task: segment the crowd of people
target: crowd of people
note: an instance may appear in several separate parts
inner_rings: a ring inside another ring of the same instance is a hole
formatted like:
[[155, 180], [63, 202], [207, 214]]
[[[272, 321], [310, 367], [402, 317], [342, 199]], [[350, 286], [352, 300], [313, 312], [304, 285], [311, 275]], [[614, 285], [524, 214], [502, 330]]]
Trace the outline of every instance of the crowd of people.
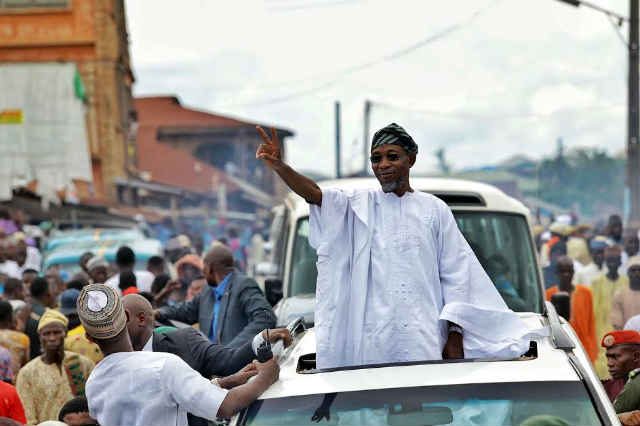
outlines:
[[[537, 226], [535, 232], [543, 268], [546, 299], [551, 301], [558, 293], [569, 297], [569, 321], [581, 342], [618, 413], [623, 413], [640, 409], [640, 381], [635, 383], [636, 374], [640, 367], [640, 244], [638, 229], [625, 229], [621, 217], [611, 214], [606, 225], [598, 229], [590, 226], [572, 224], [569, 219], [552, 222], [547, 231]], [[638, 388], [631, 398], [629, 388]]]
[[[99, 254], [88, 252], [79, 257], [79, 272], [68, 277], [56, 268], [40, 272], [41, 257], [33, 237], [19, 228], [8, 230], [8, 222], [0, 218], [0, 343], [0, 424], [139, 425], [155, 424], [204, 425], [218, 418], [227, 418], [250, 404], [278, 378], [279, 368], [274, 356], [264, 356], [266, 342], [290, 344], [292, 338], [286, 329], [276, 329], [276, 316], [255, 280], [241, 271], [251, 270], [258, 258], [251, 255], [251, 244], [261, 256], [260, 238], [243, 238], [235, 231], [208, 244], [193, 244], [187, 235], [168, 236], [164, 241], [164, 254], [150, 257], [141, 270], [135, 251], [125, 244], [118, 248], [113, 265]], [[371, 155], [372, 170], [381, 184], [381, 190], [366, 189], [355, 194], [321, 188], [282, 161], [277, 134], [258, 129], [264, 142], [255, 154], [272, 168], [290, 188], [310, 203], [310, 242], [319, 256], [315, 320], [318, 369], [368, 364], [427, 360], [521, 356], [529, 347], [530, 331], [499, 295], [500, 282], [492, 282], [459, 229], [449, 208], [437, 198], [411, 189], [408, 176], [417, 154], [417, 143], [395, 122], [374, 134]], [[620, 216], [612, 215], [603, 229], [577, 225], [569, 218], [559, 218], [546, 229], [536, 226], [535, 233], [544, 274], [545, 295], [568, 318], [620, 416], [631, 425], [640, 415], [640, 343], [640, 243], [637, 229], [624, 229]], [[387, 276], [403, 277], [398, 288], [390, 286]], [[389, 341], [394, 345], [372, 346], [375, 341]], [[333, 324], [348, 324], [349, 334]], [[568, 309], [561, 310], [559, 300], [568, 301]], [[487, 341], [490, 332], [504, 337]], [[402, 331], [393, 335], [381, 335], [391, 329]]]
[[[212, 242], [207, 250], [199, 252], [186, 235], [174, 236], [166, 241], [164, 254], [148, 258], [145, 269], [136, 269], [136, 253], [126, 245], [119, 247], [114, 264], [89, 251], [79, 258], [79, 273], [69, 276], [56, 268], [40, 271], [41, 259], [37, 242], [17, 230], [0, 238], [0, 425], [65, 425], [125, 424], [146, 409], [145, 424], [177, 424], [204, 425], [217, 418], [228, 417], [251, 402], [278, 378], [278, 365], [273, 359], [256, 362], [258, 349], [267, 338], [272, 344], [281, 339], [288, 345], [291, 337], [286, 329], [275, 329], [276, 319], [271, 307], [254, 279], [242, 272], [250, 264], [247, 245], [232, 248], [234, 235]], [[148, 393], [157, 383], [159, 371], [167, 394], [153, 396]], [[117, 388], [126, 389], [119, 394], [128, 401], [117, 402]], [[235, 256], [241, 250], [244, 256]]]

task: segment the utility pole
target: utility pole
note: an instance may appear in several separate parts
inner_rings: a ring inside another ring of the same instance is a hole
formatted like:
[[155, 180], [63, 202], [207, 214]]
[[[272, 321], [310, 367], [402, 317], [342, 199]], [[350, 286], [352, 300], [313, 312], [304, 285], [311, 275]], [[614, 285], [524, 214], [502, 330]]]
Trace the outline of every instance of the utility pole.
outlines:
[[364, 124], [363, 147], [363, 176], [367, 176], [369, 168], [369, 141], [370, 123], [371, 101], [365, 99], [364, 116]]
[[640, 152], [639, 147], [640, 117], [640, 90], [639, 61], [639, 0], [629, 0], [629, 17], [625, 17], [614, 12], [603, 8], [586, 0], [558, 0], [576, 7], [583, 6], [599, 11], [616, 20], [620, 27], [625, 21], [629, 23], [628, 52], [628, 84], [627, 137], [626, 185], [629, 196], [629, 213], [628, 222], [634, 226], [640, 225]]
[[339, 101], [335, 101], [335, 144], [336, 178], [339, 179], [342, 177], [341, 174], [341, 106]]
[[629, 189], [630, 210], [629, 213], [629, 222], [636, 226], [640, 224], [640, 165], [639, 144], [640, 118], [639, 114], [640, 92], [639, 59], [639, 0], [630, 0], [629, 31], [628, 50], [629, 60], [628, 83], [628, 104], [627, 159], [627, 185]]

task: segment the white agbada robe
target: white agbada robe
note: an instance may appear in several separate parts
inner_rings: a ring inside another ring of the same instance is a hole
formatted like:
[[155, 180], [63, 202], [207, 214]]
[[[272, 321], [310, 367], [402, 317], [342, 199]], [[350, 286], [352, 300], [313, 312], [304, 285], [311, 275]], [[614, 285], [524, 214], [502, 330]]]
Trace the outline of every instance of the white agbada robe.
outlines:
[[410, 361], [440, 360], [448, 332], [448, 320], [464, 328], [464, 350], [466, 358], [519, 356], [528, 350], [530, 331], [517, 315], [507, 307], [459, 230], [449, 207], [437, 197], [421, 192], [410, 192], [401, 197], [375, 189], [350, 192], [325, 188], [322, 195], [322, 207], [311, 206], [309, 242], [318, 253], [315, 322], [317, 367], [322, 368]]

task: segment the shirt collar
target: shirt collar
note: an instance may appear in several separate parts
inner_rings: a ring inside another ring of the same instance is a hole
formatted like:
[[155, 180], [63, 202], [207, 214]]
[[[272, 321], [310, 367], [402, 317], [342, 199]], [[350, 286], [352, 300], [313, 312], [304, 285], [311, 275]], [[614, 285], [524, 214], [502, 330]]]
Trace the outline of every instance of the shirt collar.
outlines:
[[230, 280], [232, 273], [228, 273], [224, 278], [214, 289], [214, 291], [215, 295], [218, 299], [222, 297], [225, 291], [227, 285]]
[[152, 333], [142, 349], [142, 351], [151, 352], [153, 352], [153, 333]]

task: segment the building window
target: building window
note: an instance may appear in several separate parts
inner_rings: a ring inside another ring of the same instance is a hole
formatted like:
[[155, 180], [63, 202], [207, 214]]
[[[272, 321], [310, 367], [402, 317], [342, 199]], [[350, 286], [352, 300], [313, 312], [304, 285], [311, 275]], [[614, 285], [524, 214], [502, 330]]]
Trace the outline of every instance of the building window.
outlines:
[[70, 7], [71, 0], [0, 0], [0, 9], [8, 10], [29, 9], [69, 9]]

